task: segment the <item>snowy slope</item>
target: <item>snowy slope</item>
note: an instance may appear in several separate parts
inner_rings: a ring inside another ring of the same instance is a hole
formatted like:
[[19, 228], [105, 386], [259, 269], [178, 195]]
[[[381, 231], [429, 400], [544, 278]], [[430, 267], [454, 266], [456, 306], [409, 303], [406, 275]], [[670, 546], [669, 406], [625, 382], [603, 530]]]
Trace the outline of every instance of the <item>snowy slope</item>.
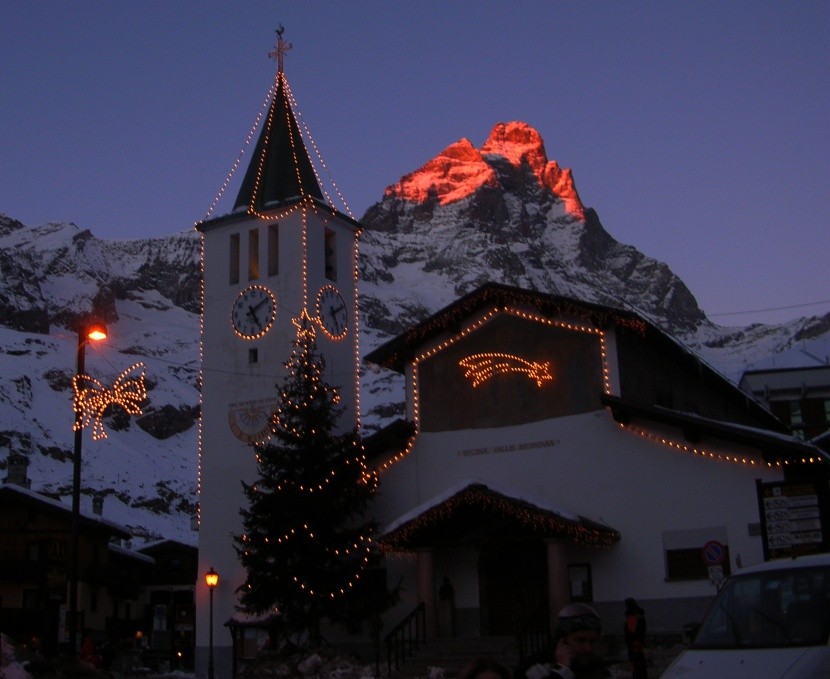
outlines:
[[[107, 386], [136, 360], [144, 362], [149, 391], [143, 417], [107, 416], [107, 440], [84, 439], [82, 508], [90, 512], [92, 494], [105, 494], [104, 517], [130, 527], [136, 536], [170, 538], [195, 543], [191, 520], [197, 498], [199, 375], [199, 241], [196, 232], [177, 233], [166, 238], [104, 241], [68, 222], [30, 227], [0, 214], [0, 478], [9, 452], [27, 455], [33, 489], [57, 494], [69, 504], [73, 436], [70, 380], [75, 370], [76, 322], [93, 309], [107, 321], [110, 339], [87, 350], [87, 371]], [[643, 255], [633, 246], [619, 243], [603, 228], [596, 211], [583, 205], [570, 171], [549, 160], [539, 134], [525, 123], [499, 123], [481, 149], [462, 139], [384, 191], [383, 198], [360, 219], [366, 227], [360, 241], [361, 350], [363, 354], [485, 282], [494, 281], [640, 311], [735, 382], [751, 366], [825, 363], [830, 353], [830, 316], [797, 319], [784, 325], [717, 326], [705, 317], [685, 284], [664, 264]], [[363, 423], [368, 433], [402, 415], [403, 382], [400, 376], [365, 365], [362, 391]]]

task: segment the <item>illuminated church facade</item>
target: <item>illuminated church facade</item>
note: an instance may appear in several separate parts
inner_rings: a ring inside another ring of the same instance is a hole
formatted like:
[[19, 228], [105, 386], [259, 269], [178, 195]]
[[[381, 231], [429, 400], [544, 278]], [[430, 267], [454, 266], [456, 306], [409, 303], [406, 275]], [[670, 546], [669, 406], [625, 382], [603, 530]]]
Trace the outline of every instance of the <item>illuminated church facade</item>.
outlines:
[[[801, 464], [815, 449], [790, 437], [780, 421], [652, 324], [634, 312], [498, 285], [485, 285], [367, 355], [366, 362], [406, 375], [406, 417], [366, 439], [367, 463], [379, 473], [380, 489], [374, 505], [390, 585], [402, 581], [402, 600], [384, 619], [385, 631], [423, 603], [429, 635], [514, 635], [531, 615], [551, 616], [568, 601], [591, 601], [614, 626], [629, 595], [647, 607], [651, 629], [675, 629], [698, 617], [722, 575], [765, 557], [759, 525], [758, 483], [773, 484], [820, 465]], [[251, 482], [257, 474], [253, 444], [266, 438], [276, 390], [301, 318], [306, 317], [318, 331], [319, 348], [327, 363], [326, 381], [340, 387], [345, 409], [341, 430], [360, 424], [360, 361], [357, 275], [359, 222], [331, 206], [318, 181], [292, 107], [292, 97], [282, 70], [283, 42], [279, 38], [279, 66], [268, 113], [232, 212], [197, 224], [203, 243], [202, 394], [200, 473], [199, 574], [215, 568], [221, 579], [211, 591], [197, 582], [198, 620], [214, 619], [216, 676], [229, 677], [236, 661], [262, 640], [238, 613], [236, 588], [246, 579], [232, 541], [241, 531], [242, 481]], [[439, 588], [446, 578], [453, 587], [454, 624], [449, 627], [440, 614]], [[204, 624], [197, 631], [197, 674], [205, 674], [210, 632]]]
[[[390, 580], [409, 583], [398, 616], [424, 602], [428, 626], [436, 635], [517, 635], [534, 616], [551, 616], [572, 600], [593, 603], [611, 631], [617, 629], [625, 597], [634, 597], [648, 612], [650, 630], [676, 632], [701, 616], [722, 579], [739, 567], [768, 559], [760, 523], [759, 488], [801, 480], [809, 484], [826, 474], [826, 458], [814, 445], [794, 439], [770, 413], [654, 325], [633, 312], [490, 283], [473, 292], [369, 354], [366, 361], [405, 374], [407, 417], [370, 440], [371, 461], [381, 472], [381, 491], [375, 507], [382, 526]], [[454, 588], [455, 629], [442, 626], [440, 586], [446, 577]]]

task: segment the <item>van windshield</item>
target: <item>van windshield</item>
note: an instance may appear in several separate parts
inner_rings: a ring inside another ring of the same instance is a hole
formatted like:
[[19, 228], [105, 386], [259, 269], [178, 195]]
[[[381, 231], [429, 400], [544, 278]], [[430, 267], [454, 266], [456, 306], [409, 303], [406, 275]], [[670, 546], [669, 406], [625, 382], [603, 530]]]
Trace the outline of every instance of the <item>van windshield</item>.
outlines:
[[692, 648], [715, 648], [719, 649], [827, 645], [830, 632], [830, 567], [792, 568], [733, 576], [727, 581], [706, 615], [693, 644]]

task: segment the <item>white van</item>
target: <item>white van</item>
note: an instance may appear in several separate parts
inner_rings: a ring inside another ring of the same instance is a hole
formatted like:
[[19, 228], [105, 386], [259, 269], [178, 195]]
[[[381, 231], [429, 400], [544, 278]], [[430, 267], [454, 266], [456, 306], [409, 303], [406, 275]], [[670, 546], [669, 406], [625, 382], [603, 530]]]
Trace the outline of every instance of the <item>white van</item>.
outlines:
[[771, 561], [742, 569], [728, 579], [707, 612], [689, 648], [680, 654], [662, 675], [662, 679], [726, 678], [731, 679], [784, 679], [830, 677], [830, 553]]

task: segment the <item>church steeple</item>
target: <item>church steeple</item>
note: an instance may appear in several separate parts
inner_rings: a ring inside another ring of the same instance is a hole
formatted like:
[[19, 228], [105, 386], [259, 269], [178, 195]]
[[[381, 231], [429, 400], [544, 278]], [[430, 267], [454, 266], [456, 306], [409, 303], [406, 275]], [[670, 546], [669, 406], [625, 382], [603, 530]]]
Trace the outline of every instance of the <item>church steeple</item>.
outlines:
[[281, 26], [277, 31], [277, 46], [268, 56], [277, 59], [278, 65], [276, 92], [234, 205], [234, 210], [241, 208], [259, 212], [270, 206], [310, 196], [325, 202], [288, 97], [288, 86], [283, 70], [283, 57], [291, 46], [282, 39], [283, 30]]

